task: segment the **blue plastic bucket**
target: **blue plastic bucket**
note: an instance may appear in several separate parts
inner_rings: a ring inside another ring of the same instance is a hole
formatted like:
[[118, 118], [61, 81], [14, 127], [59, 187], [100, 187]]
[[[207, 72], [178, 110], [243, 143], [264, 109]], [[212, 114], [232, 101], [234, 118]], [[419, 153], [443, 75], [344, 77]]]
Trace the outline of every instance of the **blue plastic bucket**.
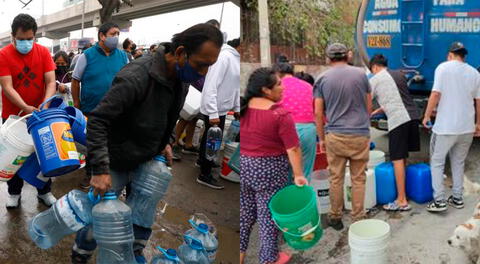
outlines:
[[80, 110], [74, 107], [66, 107], [65, 110], [69, 116], [73, 137], [75, 141], [85, 146], [86, 144], [86, 136], [87, 122], [86, 118]]
[[52, 177], [66, 174], [79, 168], [80, 164], [77, 150], [73, 138], [68, 116], [65, 110], [56, 108], [51, 108], [37, 112], [33, 112], [31, 117], [27, 120], [28, 132], [31, 134], [42, 173], [47, 177]]
[[49, 179], [43, 176], [41, 172], [41, 170], [37, 157], [35, 153], [31, 154], [33, 155], [30, 155], [22, 166], [17, 172], [17, 175], [30, 184], [39, 189], [41, 189], [45, 186]]
[[63, 98], [59, 97], [52, 97], [49, 108], [53, 108], [64, 109], [68, 106], [66, 105], [65, 104]]

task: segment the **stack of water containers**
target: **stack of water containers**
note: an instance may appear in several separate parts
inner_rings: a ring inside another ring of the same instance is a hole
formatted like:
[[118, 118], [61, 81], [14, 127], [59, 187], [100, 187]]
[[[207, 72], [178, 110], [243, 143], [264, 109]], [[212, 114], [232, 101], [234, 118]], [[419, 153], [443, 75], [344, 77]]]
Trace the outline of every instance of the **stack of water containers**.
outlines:
[[[378, 183], [376, 179], [377, 175], [375, 168], [378, 164], [382, 164], [385, 160], [385, 153], [377, 150], [372, 150], [376, 147], [372, 143], [370, 147], [372, 149], [369, 154], [369, 161], [367, 165], [365, 190], [364, 207], [366, 210], [376, 206], [378, 202], [377, 200], [378, 196]], [[344, 207], [348, 210], [352, 210], [352, 187], [350, 173], [347, 167], [344, 188]]]

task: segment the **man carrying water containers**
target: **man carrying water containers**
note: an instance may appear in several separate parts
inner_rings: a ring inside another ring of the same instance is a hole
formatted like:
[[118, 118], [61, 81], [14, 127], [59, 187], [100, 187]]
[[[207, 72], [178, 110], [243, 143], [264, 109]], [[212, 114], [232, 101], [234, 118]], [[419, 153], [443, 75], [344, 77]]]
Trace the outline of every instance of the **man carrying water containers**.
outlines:
[[240, 55], [238, 49], [240, 42], [235, 42], [231, 45], [225, 43], [222, 48], [217, 62], [211, 66], [206, 77], [202, 93], [200, 112], [206, 125], [202, 138], [198, 163], [201, 168], [201, 172], [197, 179], [197, 183], [204, 185], [213, 189], [221, 189], [225, 188], [212, 176], [212, 169], [214, 165], [214, 161], [207, 159], [207, 140], [208, 130], [213, 126], [217, 126], [224, 130], [225, 121], [227, 112], [233, 109], [237, 118], [240, 111]]
[[[330, 179], [330, 193], [331, 209], [329, 215], [329, 225], [338, 230], [343, 229], [342, 217], [343, 205], [343, 193], [346, 163], [349, 162], [352, 187], [352, 218], [354, 222], [365, 217], [364, 204], [366, 175], [365, 171], [369, 157], [370, 131], [369, 133], [371, 105], [371, 89], [367, 78], [363, 70], [347, 64], [347, 49], [344, 44], [334, 43], [327, 48], [326, 53], [331, 62], [332, 67], [317, 81], [314, 88], [315, 102], [315, 113], [317, 121], [317, 129], [322, 150], [326, 152], [329, 165]], [[328, 121], [325, 135], [323, 122], [324, 110]]]
[[[480, 75], [477, 70], [466, 63], [465, 58], [468, 52], [462, 43], [456, 42], [451, 45], [448, 55], [448, 61], [441, 64], [436, 68], [433, 88], [422, 123], [426, 127], [431, 128], [430, 122], [433, 110], [437, 107], [437, 115], [432, 130], [430, 146], [430, 161], [434, 201], [427, 206], [427, 210], [431, 212], [441, 212], [447, 210], [447, 204], [455, 208], [460, 209], [464, 207], [463, 196], [463, 182], [465, 161], [474, 136], [480, 136]], [[447, 153], [451, 164], [453, 184], [453, 194], [447, 198], [443, 182], [444, 166]], [[476, 121], [474, 102], [476, 100]]]
[[[29, 114], [35, 110], [46, 99], [54, 95], [56, 91], [55, 72], [55, 64], [47, 48], [35, 43], [35, 36], [37, 29], [37, 25], [35, 19], [29, 15], [25, 14], [19, 14], [14, 19], [11, 26], [12, 30], [12, 43], [0, 50], [0, 84], [3, 88], [2, 97], [3, 104], [2, 109], [2, 115], [3, 123], [11, 115], [19, 115], [20, 111], [24, 114]], [[19, 206], [20, 196], [23, 185], [23, 181], [17, 174], [7, 182], [9, 195], [6, 204], [6, 208], [15, 208]], [[43, 189], [37, 189], [39, 200], [49, 207], [57, 200], [51, 193], [51, 180], [49, 180]]]
[[[215, 63], [223, 43], [222, 33], [215, 27], [205, 24], [198, 24], [174, 36], [171, 43], [160, 45], [155, 55], [141, 57], [124, 67], [116, 76], [110, 89], [100, 103], [90, 114], [87, 130], [87, 154], [88, 172], [92, 177], [90, 184], [96, 193], [102, 195], [110, 189], [118, 193], [130, 182], [132, 186], [132, 193], [135, 193], [135, 185], [141, 185], [137, 179], [148, 177], [161, 177], [160, 173], [147, 174], [155, 163], [154, 158], [161, 154], [171, 160], [172, 156], [170, 144], [172, 133], [184, 103], [189, 84], [206, 75], [209, 66]], [[132, 217], [135, 240], [133, 247], [137, 262], [146, 263], [142, 252], [152, 232], [151, 227], [155, 218], [156, 204], [150, 201], [156, 197], [147, 197], [151, 200], [138, 201], [133, 197], [127, 197], [127, 203], [132, 209]], [[90, 226], [78, 231], [72, 254], [72, 263], [86, 263], [96, 249], [96, 242], [91, 237]], [[170, 179], [156, 179], [164, 182], [159, 191], [165, 192]], [[143, 209], [143, 204], [154, 204]]]
[[374, 75], [370, 80], [373, 96], [378, 102], [381, 107], [373, 112], [372, 115], [384, 112], [388, 118], [389, 144], [390, 159], [393, 163], [395, 174], [398, 195], [396, 200], [382, 207], [388, 211], [407, 211], [411, 209], [406, 197], [405, 180], [405, 166], [409, 151], [420, 151], [420, 136], [419, 132], [420, 116], [412, 97], [409, 92], [407, 81], [402, 72], [388, 70], [388, 60], [382, 54], [376, 54], [370, 61], [370, 70]]

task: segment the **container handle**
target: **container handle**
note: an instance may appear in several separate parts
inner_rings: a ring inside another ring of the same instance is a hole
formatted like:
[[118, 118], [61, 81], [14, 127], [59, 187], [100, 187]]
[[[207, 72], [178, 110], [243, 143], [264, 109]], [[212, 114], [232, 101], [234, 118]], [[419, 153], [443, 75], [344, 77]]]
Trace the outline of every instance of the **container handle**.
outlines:
[[178, 256], [173, 257], [173, 256], [168, 253], [168, 251], [159, 246], [156, 246], [157, 249], [169, 260], [176, 261], [174, 262], [179, 262], [179, 260], [180, 260]]
[[88, 197], [89, 199], [94, 205], [100, 202], [101, 201], [101, 197], [98, 193], [96, 197], [95, 195], [94, 197], [93, 188], [90, 188], [89, 192], [88, 193]]
[[205, 249], [202, 242], [199, 240], [195, 238], [188, 235], [184, 235], [184, 240], [187, 245], [191, 245], [191, 242], [189, 241], [194, 241], [198, 243], [198, 244], [202, 246], [201, 250], [205, 251]]
[[32, 114], [28, 114], [26, 115], [22, 117], [21, 117], [13, 122], [9, 126], [5, 128], [5, 130], [9, 130], [11, 127], [15, 125], [19, 122], [31, 116], [32, 116]]
[[321, 219], [320, 216], [318, 222], [315, 226], [301, 234], [301, 235], [291, 233], [282, 229], [278, 224], [275, 219], [272, 218], [273, 221], [279, 230], [282, 231], [282, 232], [295, 237], [302, 237], [307, 235], [311, 233], [316, 230], [319, 227]]
[[62, 98], [58, 95], [55, 95], [51, 97], [46, 100], [40, 105], [39, 109], [42, 110], [43, 110], [43, 108], [45, 105], [46, 104], [50, 102], [54, 99], [56, 98], [60, 98], [60, 99]]

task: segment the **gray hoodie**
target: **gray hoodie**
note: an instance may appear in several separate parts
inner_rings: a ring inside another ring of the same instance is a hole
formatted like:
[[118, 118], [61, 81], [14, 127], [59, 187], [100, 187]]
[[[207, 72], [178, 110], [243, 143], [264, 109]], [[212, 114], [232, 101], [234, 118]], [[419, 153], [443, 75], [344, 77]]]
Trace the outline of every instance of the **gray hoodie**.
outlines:
[[227, 112], [232, 110], [236, 112], [240, 112], [240, 55], [236, 49], [224, 43], [219, 56], [217, 62], [210, 67], [207, 73], [202, 93], [202, 96], [200, 112], [205, 115], [209, 116], [210, 119], [215, 119], [227, 114]]

